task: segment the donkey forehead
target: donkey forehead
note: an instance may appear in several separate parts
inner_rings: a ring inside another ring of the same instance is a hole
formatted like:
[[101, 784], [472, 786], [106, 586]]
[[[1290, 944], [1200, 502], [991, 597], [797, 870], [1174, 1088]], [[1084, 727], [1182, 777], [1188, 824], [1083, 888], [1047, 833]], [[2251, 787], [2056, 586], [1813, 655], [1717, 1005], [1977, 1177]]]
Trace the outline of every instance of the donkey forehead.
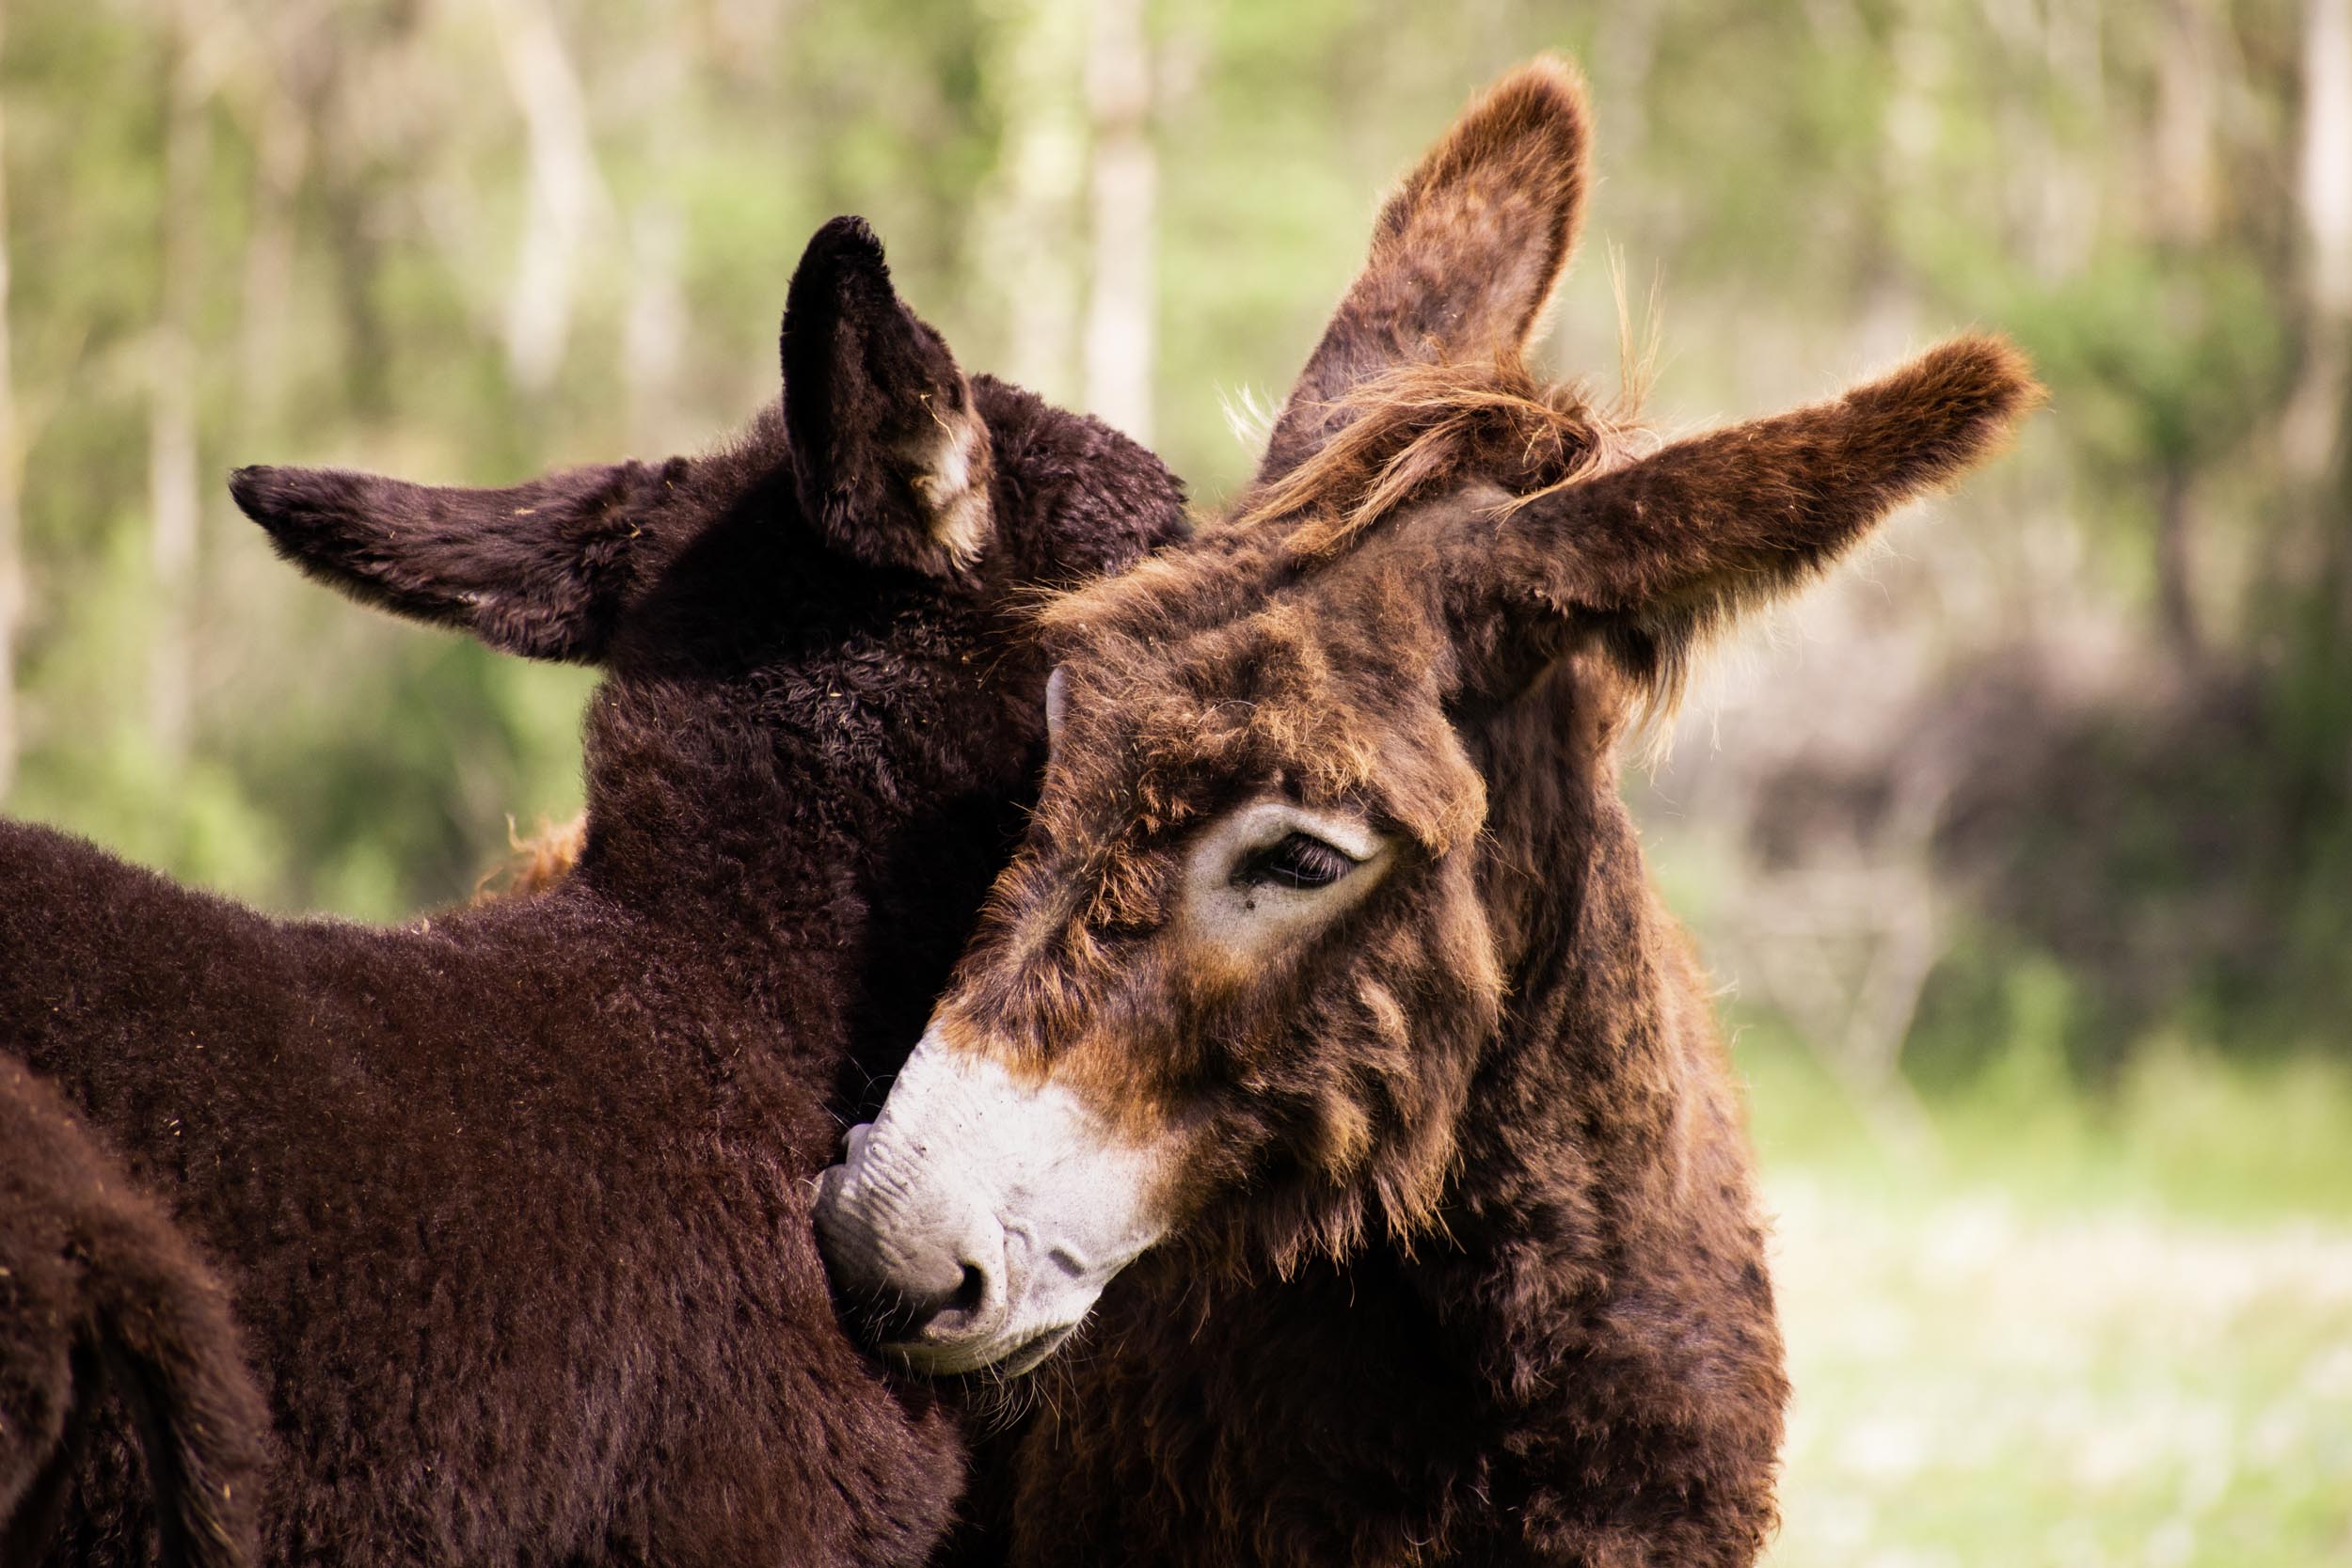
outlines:
[[1044, 612], [1048, 645], [1094, 680], [1119, 681], [1133, 671], [1155, 684], [1255, 697], [1331, 685], [1363, 674], [1387, 684], [1427, 669], [1443, 652], [1441, 566], [1462, 504], [1450, 494], [1321, 559], [1301, 554], [1287, 526], [1219, 527], [1183, 546], [1058, 600]]
[[1320, 593], [1312, 581], [1290, 583], [1232, 619], [1165, 638], [1121, 634], [1089, 640], [1069, 650], [1070, 739], [1059, 756], [1048, 792], [1093, 794], [1109, 815], [1103, 828], [1181, 826], [1259, 793], [1280, 792], [1307, 805], [1358, 814], [1401, 831], [1433, 852], [1442, 852], [1476, 828], [1484, 814], [1483, 786], [1447, 720], [1433, 667], [1439, 655], [1424, 616], [1411, 606], [1384, 605], [1382, 594]]

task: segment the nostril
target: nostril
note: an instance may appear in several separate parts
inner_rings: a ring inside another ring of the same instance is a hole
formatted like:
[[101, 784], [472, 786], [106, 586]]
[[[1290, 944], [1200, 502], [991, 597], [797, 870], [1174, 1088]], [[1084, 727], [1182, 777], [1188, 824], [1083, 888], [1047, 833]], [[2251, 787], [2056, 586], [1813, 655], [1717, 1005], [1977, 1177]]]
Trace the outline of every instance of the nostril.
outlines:
[[968, 1314], [977, 1309], [985, 1299], [986, 1288], [986, 1275], [977, 1265], [967, 1263], [963, 1265], [960, 1287], [946, 1305], [945, 1310]]
[[871, 1122], [855, 1124], [847, 1130], [844, 1139], [844, 1164], [854, 1164], [860, 1163], [863, 1159], [865, 1148], [871, 1136], [872, 1127]]
[[961, 1265], [959, 1279], [953, 1288], [926, 1296], [908, 1295], [904, 1301], [898, 1337], [910, 1338], [929, 1333], [953, 1335], [967, 1329], [988, 1302], [988, 1277], [981, 1266], [967, 1262]]
[[977, 1264], [961, 1264], [954, 1285], [927, 1291], [904, 1281], [847, 1293], [836, 1291], [835, 1307], [857, 1338], [870, 1345], [903, 1343], [924, 1338], [951, 1338], [969, 1331], [984, 1317], [989, 1306], [990, 1282], [988, 1273]]

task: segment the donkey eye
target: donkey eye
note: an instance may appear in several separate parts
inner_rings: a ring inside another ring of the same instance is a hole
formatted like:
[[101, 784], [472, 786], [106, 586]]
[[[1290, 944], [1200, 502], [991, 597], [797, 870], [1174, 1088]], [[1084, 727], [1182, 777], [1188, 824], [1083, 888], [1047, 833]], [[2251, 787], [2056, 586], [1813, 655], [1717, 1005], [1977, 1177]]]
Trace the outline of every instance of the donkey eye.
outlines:
[[1276, 885], [1298, 889], [1319, 889], [1336, 882], [1357, 867], [1357, 860], [1325, 841], [1304, 832], [1295, 831], [1278, 843], [1246, 858], [1233, 879], [1238, 886]]

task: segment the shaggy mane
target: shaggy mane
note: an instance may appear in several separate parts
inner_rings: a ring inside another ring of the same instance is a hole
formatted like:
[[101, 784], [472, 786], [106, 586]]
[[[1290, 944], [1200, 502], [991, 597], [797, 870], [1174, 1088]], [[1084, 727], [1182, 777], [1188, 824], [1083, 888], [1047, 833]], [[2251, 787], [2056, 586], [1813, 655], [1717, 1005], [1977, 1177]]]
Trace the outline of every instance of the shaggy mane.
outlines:
[[1230, 527], [1248, 528], [1293, 517], [1300, 520], [1289, 542], [1298, 555], [1310, 558], [1334, 553], [1402, 506], [1439, 485], [1472, 479], [1492, 480], [1513, 495], [1501, 515], [1619, 464], [1639, 429], [1633, 394], [1608, 407], [1596, 406], [1582, 383], [1540, 383], [1522, 361], [1514, 356], [1486, 362], [1409, 362], [1364, 381], [1325, 406], [1348, 421], [1316, 453], [1253, 495]]

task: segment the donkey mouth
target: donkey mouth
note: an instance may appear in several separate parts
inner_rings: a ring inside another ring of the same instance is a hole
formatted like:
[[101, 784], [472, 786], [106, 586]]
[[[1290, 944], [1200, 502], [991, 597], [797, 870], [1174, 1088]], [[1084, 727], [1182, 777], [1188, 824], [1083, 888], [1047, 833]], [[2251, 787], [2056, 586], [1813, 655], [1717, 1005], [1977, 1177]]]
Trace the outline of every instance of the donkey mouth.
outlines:
[[1002, 1344], [945, 1343], [915, 1340], [887, 1343], [879, 1348], [884, 1353], [911, 1370], [932, 1377], [988, 1372], [1004, 1379], [1024, 1375], [1045, 1362], [1075, 1331], [1077, 1323], [1067, 1323], [1036, 1330]]
[[1053, 1355], [1074, 1333], [1077, 1325], [1070, 1323], [1041, 1331], [1016, 1345], [1013, 1350], [993, 1365], [1006, 1377], [1022, 1376], [1034, 1370]]

